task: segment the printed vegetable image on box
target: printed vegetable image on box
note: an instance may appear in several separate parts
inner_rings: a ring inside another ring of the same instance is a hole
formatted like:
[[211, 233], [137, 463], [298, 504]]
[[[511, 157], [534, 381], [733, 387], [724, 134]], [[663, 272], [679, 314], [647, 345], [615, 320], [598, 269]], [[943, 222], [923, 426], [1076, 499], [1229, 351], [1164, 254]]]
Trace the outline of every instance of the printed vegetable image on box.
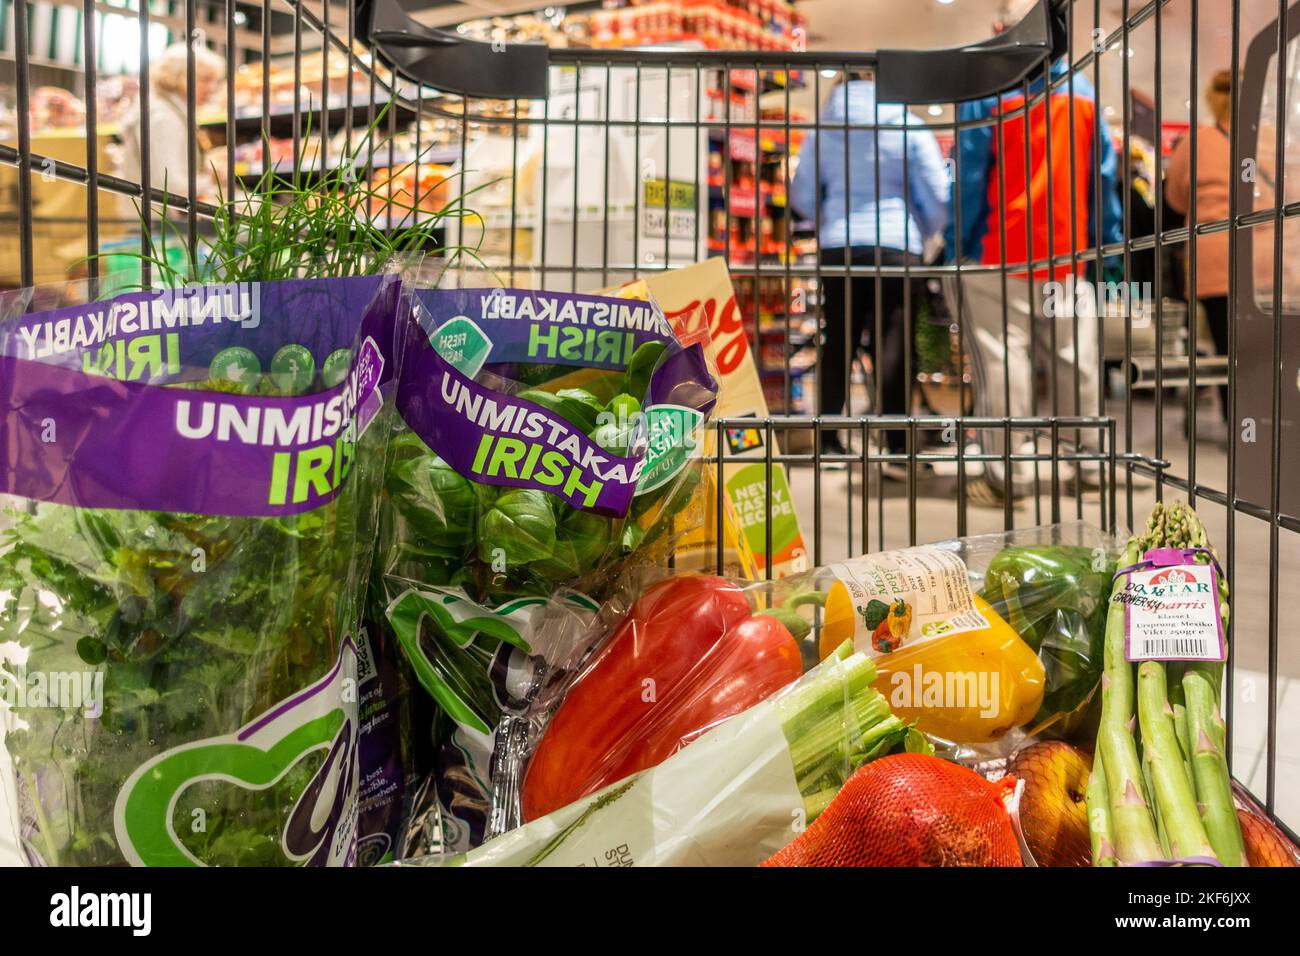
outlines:
[[[752, 580], [765, 576], [769, 568], [775, 578], [806, 571], [811, 563], [784, 465], [767, 466], [764, 460], [769, 450], [774, 457], [782, 454], [780, 432], [768, 433], [757, 424], [751, 428], [726, 428], [721, 449], [715, 449], [718, 437], [712, 428], [704, 434], [706, 454], [723, 453], [722, 492], [702, 486], [697, 493], [705, 510], [716, 509], [721, 499], [724, 567]], [[701, 326], [717, 364], [720, 387], [715, 417], [765, 419], [769, 410], [725, 260], [714, 257], [687, 267], [658, 273], [624, 288], [627, 294], [652, 296], [661, 303], [669, 319], [678, 325]], [[676, 550], [677, 566], [716, 571], [718, 519], [710, 513], [678, 540]], [[714, 468], [710, 479], [718, 479]]]

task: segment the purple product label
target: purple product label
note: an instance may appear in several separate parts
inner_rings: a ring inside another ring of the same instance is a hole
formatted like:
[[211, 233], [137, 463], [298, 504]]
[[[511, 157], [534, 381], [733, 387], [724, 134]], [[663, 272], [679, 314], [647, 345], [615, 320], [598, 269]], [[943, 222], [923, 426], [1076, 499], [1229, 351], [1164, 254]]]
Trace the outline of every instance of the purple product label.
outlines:
[[226, 348], [241, 347], [253, 352], [262, 368], [270, 368], [277, 352], [288, 344], [300, 344], [315, 354], [319, 365], [330, 352], [355, 345], [367, 306], [391, 279], [379, 276], [191, 286], [123, 294], [108, 300], [71, 306], [25, 316], [0, 324], [0, 355], [32, 360], [121, 380], [160, 383], [204, 378], [211, 360]]
[[[676, 343], [673, 332], [661, 309], [653, 302], [591, 295], [494, 288], [490, 289], [424, 290], [415, 293], [417, 316], [431, 336], [450, 322], [458, 332], [463, 324], [472, 336], [476, 328], [488, 346], [485, 360], [495, 366], [508, 363], [537, 363], [623, 371], [638, 347], [649, 341]], [[461, 343], [448, 343], [453, 349]]]
[[156, 386], [0, 354], [0, 491], [31, 499], [89, 508], [126, 508], [223, 515], [274, 516], [294, 514], [320, 507], [337, 496], [351, 468], [355, 441], [383, 404], [381, 390], [394, 374], [381, 345], [392, 340], [399, 284], [386, 278], [383, 285], [365, 279], [373, 293], [353, 317], [355, 354], [346, 380], [331, 389], [300, 397], [251, 396]]
[[612, 455], [569, 422], [537, 404], [486, 388], [460, 373], [430, 345], [427, 335], [415, 322], [407, 322], [407, 338], [397, 396], [397, 408], [409, 427], [436, 453], [467, 479], [490, 485], [532, 488], [555, 494], [576, 508], [617, 516], [628, 513], [644, 461], [644, 440], [631, 458]]

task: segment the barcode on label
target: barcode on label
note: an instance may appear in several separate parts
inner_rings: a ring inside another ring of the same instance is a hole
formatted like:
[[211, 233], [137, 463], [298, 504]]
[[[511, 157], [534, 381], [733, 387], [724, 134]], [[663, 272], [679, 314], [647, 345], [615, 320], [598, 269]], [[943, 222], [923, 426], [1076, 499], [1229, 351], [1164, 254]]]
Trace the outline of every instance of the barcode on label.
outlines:
[[1206, 640], [1192, 638], [1135, 639], [1132, 643], [1129, 660], [1171, 659], [1216, 660], [1218, 656], [1217, 648], [1211, 646]]

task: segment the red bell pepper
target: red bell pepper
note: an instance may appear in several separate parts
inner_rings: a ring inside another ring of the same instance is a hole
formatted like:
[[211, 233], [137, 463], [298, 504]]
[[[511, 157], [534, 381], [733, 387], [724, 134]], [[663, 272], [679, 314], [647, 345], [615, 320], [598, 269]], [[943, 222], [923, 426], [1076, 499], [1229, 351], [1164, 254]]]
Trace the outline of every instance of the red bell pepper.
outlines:
[[533, 820], [637, 772], [656, 765], [718, 723], [755, 705], [802, 675], [800, 647], [785, 622], [767, 614], [754, 614], [743, 590], [725, 579], [708, 576], [677, 576], [657, 583], [636, 600], [622, 622], [576, 680], [551, 720], [529, 764], [522, 789], [523, 820]]

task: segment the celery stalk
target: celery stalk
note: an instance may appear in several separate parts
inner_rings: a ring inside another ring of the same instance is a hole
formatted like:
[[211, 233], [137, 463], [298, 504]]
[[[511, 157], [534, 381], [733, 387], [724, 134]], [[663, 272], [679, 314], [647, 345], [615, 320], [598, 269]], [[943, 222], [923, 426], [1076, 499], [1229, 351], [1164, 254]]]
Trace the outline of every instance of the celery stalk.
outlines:
[[861, 765], [885, 753], [906, 739], [910, 727], [892, 714], [884, 697], [871, 686], [878, 674], [873, 662], [864, 654], [853, 652], [849, 642], [845, 642], [802, 682], [774, 702], [789, 747], [792, 762], [809, 821], [818, 816], [851, 773]]

